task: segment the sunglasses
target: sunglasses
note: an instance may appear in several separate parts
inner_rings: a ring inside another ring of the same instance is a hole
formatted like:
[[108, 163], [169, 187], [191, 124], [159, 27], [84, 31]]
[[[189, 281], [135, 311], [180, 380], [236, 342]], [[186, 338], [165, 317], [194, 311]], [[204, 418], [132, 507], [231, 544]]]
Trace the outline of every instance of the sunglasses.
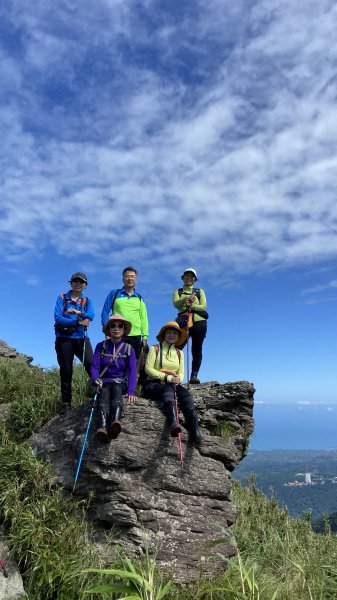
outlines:
[[122, 329], [124, 328], [124, 324], [122, 323], [114, 323], [110, 325], [110, 329], [119, 328], [117, 329]]
[[83, 280], [79, 278], [74, 278], [72, 281], [72, 282], [77, 283], [85, 284], [86, 282]]

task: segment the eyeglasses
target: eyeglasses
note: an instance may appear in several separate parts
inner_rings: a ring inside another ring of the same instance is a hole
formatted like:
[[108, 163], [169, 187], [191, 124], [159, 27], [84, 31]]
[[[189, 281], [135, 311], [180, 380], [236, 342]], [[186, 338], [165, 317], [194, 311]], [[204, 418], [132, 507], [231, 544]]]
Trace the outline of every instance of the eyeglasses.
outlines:
[[83, 280], [79, 278], [74, 278], [72, 281], [72, 282], [77, 283], [85, 284], [86, 282]]
[[117, 329], [122, 329], [124, 328], [124, 324], [122, 323], [114, 323], [110, 325], [110, 329], [119, 328]]

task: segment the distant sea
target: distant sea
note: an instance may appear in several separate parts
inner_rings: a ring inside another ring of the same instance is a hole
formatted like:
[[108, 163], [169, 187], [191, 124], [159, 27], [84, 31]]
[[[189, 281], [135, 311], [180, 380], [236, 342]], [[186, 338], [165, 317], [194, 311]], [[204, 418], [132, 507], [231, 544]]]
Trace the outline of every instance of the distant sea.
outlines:
[[337, 447], [337, 404], [273, 404], [255, 403], [254, 408], [255, 429], [248, 448], [252, 450], [299, 449], [325, 450]]

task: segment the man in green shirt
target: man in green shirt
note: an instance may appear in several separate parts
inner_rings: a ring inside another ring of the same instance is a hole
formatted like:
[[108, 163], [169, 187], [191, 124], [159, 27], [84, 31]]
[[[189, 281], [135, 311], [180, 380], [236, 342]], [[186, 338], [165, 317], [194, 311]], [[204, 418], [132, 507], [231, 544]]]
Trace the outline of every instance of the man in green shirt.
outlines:
[[137, 281], [137, 271], [133, 266], [129, 266], [124, 269], [122, 274], [123, 280], [123, 287], [119, 289], [112, 289], [106, 299], [102, 311], [101, 318], [102, 326], [105, 325], [110, 315], [117, 312], [132, 324], [132, 328], [129, 335], [123, 338], [126, 342], [130, 343], [134, 349], [138, 360], [142, 344], [147, 350], [148, 328], [148, 321], [146, 305], [141, 295], [135, 289]]

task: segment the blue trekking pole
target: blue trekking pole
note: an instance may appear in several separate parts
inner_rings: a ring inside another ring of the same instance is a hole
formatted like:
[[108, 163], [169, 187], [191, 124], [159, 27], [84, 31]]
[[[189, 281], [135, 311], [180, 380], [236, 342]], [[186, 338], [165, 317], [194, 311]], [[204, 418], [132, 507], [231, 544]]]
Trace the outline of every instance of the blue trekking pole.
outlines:
[[85, 449], [86, 443], [90, 428], [96, 401], [99, 390], [99, 386], [97, 386], [95, 394], [92, 403], [91, 411], [89, 417], [88, 424], [86, 430], [84, 439], [79, 459], [73, 486], [72, 493], [74, 493], [77, 482], [79, 475], [81, 465]]
[[86, 346], [87, 338], [87, 327], [85, 327], [84, 330], [84, 341], [83, 346], [82, 361], [82, 365], [80, 383], [80, 392], [79, 405], [81, 405], [82, 404], [83, 388], [84, 365], [85, 355]]

